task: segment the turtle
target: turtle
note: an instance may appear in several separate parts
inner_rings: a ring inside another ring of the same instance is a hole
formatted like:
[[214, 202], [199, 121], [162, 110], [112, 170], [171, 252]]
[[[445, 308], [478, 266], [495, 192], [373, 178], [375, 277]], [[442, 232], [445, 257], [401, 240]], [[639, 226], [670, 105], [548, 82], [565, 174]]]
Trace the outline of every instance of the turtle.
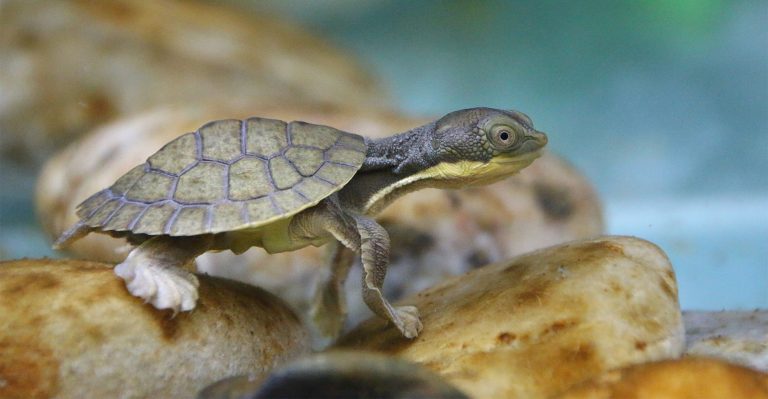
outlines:
[[148, 158], [146, 162], [131, 169], [109, 187], [90, 196], [76, 208], [79, 221], [61, 235], [53, 246], [58, 250], [94, 231], [125, 238], [135, 246], [113, 272], [123, 279], [129, 292], [159, 309], [171, 309], [175, 313], [196, 308], [198, 280], [188, 269], [203, 252], [229, 250], [239, 254], [252, 247], [260, 247], [272, 254], [312, 246], [331, 244], [331, 274], [319, 283], [310, 312], [320, 332], [333, 337], [340, 332], [346, 312], [342, 286], [358, 255], [363, 268], [363, 301], [377, 315], [391, 322], [407, 338], [415, 338], [423, 328], [417, 310], [414, 306], [392, 306], [381, 293], [389, 260], [389, 235], [373, 217], [402, 194], [428, 187], [451, 189], [488, 184], [502, 179], [533, 163], [548, 141], [546, 134], [534, 129], [531, 119], [521, 112], [482, 107], [453, 111], [432, 122], [389, 137], [372, 139], [331, 127], [299, 121], [286, 122], [269, 118], [227, 119], [209, 122], [195, 131], [177, 137]]

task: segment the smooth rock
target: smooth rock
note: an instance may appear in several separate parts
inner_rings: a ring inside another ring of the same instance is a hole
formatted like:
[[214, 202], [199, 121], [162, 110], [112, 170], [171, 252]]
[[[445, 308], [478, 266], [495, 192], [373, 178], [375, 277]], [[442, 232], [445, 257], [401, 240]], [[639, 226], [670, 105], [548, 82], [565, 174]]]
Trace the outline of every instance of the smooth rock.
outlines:
[[[603, 228], [601, 204], [586, 178], [561, 158], [548, 153], [517, 175], [490, 186], [454, 191], [431, 189], [418, 191], [401, 198], [383, 212], [379, 218], [392, 237], [391, 265], [385, 286], [386, 297], [396, 298], [420, 291], [446, 277], [546, 246], [599, 235]], [[293, 107], [251, 108], [244, 110], [210, 106], [206, 107], [164, 108], [122, 120], [98, 129], [60, 153], [47, 164], [38, 182], [37, 206], [41, 222], [53, 239], [77, 220], [74, 211], [77, 204], [94, 192], [108, 186], [123, 173], [144, 160], [168, 141], [213, 119], [257, 115], [286, 120], [298, 119], [327, 125], [373, 137], [380, 137], [407, 130], [423, 123], [428, 119], [409, 117], [386, 111], [361, 111], [342, 108]], [[198, 258], [199, 269], [208, 273], [245, 281], [265, 288], [285, 299], [303, 314], [313, 296], [313, 283], [327, 272], [325, 249], [312, 247], [293, 252], [271, 255], [257, 248], [238, 256], [228, 252], [206, 254]], [[125, 242], [105, 235], [92, 234], [74, 244], [71, 250], [77, 256], [112, 262], [121, 261], [127, 253]], [[360, 298], [360, 269], [354, 267], [347, 286], [350, 320], [360, 320], [371, 314]]]
[[419, 337], [411, 341], [398, 336], [397, 330], [378, 319], [371, 319], [356, 328], [340, 341], [340, 348], [379, 351], [396, 355], [423, 365], [443, 376], [472, 397], [485, 398], [544, 398], [560, 392], [569, 386], [613, 368], [679, 356], [684, 348], [683, 328], [674, 273], [669, 260], [658, 247], [646, 241], [630, 237], [604, 237], [597, 239], [570, 243], [537, 251], [455, 277], [401, 301], [402, 305], [415, 305], [420, 309], [424, 328]]
[[279, 103], [343, 104], [364, 107], [381, 105], [387, 98], [367, 72], [346, 54], [334, 48], [316, 35], [272, 15], [223, 6], [209, 2], [169, 0], [157, 1], [129, 0], [92, 1], [35, 1], [12, 0], [3, 2], [0, 17], [0, 91], [3, 95], [0, 107], [0, 159], [7, 158], [28, 164], [45, 159], [53, 149], [107, 121], [166, 104], [221, 103], [238, 103], [252, 106]]
[[368, 352], [350, 351], [331, 351], [298, 359], [275, 371], [264, 380], [255, 379], [251, 376], [233, 377], [209, 386], [199, 394], [198, 399], [273, 398], [392, 398], [449, 398], [462, 399], [468, 397], [444, 381], [440, 377], [418, 365], [396, 358]]
[[686, 329], [687, 356], [704, 356], [720, 358], [727, 361], [768, 372], [768, 310], [757, 310], [753, 311], [722, 311], [718, 312], [688, 311], [683, 313]]
[[638, 399], [768, 399], [768, 375], [752, 369], [718, 360], [702, 358], [687, 358], [679, 360], [669, 360], [637, 365], [618, 370], [610, 371], [588, 382], [582, 384], [555, 398], [559, 399], [611, 399], [615, 398]]
[[108, 265], [83, 261], [58, 261], [43, 259], [0, 262], [0, 398], [45, 398], [192, 397], [203, 387], [224, 377], [247, 373], [266, 374], [276, 366], [307, 352], [308, 336], [298, 319], [281, 300], [262, 290], [239, 283], [200, 275], [200, 300], [195, 311], [173, 315], [168, 311], [158, 311], [127, 292], [121, 279], [115, 276]]

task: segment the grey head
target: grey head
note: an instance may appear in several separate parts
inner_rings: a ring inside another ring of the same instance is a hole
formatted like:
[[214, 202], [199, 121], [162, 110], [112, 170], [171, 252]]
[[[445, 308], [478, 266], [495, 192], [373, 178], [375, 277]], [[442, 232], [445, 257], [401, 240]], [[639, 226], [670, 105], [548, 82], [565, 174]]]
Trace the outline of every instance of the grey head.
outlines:
[[486, 184], [522, 169], [540, 155], [540, 151], [547, 143], [547, 135], [534, 129], [531, 119], [521, 112], [486, 108], [471, 108], [451, 112], [436, 121], [395, 136], [368, 142], [368, 153], [362, 171], [387, 169], [400, 176], [420, 175], [440, 187], [459, 187], [467, 185]]

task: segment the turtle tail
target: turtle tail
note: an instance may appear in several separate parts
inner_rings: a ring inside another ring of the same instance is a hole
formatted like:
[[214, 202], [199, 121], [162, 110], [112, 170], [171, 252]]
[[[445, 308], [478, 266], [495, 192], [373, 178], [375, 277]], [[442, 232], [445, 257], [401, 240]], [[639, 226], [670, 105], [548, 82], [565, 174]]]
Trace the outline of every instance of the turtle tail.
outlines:
[[77, 222], [77, 223], [67, 230], [53, 243], [52, 248], [58, 250], [63, 249], [67, 247], [75, 241], [76, 241], [90, 233], [94, 229], [81, 221]]

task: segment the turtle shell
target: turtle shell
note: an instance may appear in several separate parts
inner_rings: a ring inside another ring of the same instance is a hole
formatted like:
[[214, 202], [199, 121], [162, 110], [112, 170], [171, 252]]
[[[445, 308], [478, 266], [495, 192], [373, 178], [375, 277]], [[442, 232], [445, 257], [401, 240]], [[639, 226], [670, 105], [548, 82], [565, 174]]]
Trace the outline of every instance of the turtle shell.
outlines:
[[292, 215], [316, 204], [341, 188], [353, 177], [365, 159], [366, 147], [363, 137], [329, 127], [300, 122], [290, 122], [261, 118], [251, 118], [246, 120], [222, 120], [210, 122], [197, 130], [179, 137], [148, 158], [147, 162], [134, 168], [118, 179], [112, 186], [93, 195], [78, 206], [77, 214], [85, 225], [107, 231], [125, 231], [138, 234], [183, 236], [222, 232], [261, 226]]

